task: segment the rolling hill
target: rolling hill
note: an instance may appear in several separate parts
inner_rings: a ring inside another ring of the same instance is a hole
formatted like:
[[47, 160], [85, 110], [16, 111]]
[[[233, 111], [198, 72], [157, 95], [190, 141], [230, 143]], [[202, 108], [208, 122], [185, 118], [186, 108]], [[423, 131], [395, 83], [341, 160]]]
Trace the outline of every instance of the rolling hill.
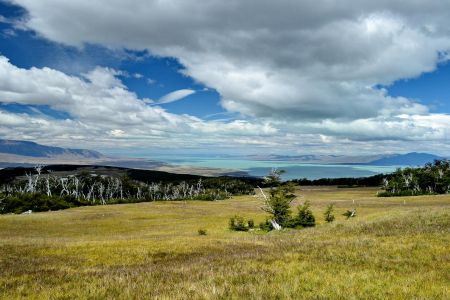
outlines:
[[99, 152], [91, 150], [81, 149], [62, 148], [60, 147], [47, 146], [28, 141], [8, 140], [4, 140], [0, 139], [0, 153], [32, 157], [45, 157], [47, 158], [56, 157], [60, 158], [65, 157], [76, 157], [94, 159], [99, 159], [105, 156]]
[[443, 159], [445, 158], [438, 156], [432, 154], [412, 152], [413, 153], [401, 154], [395, 154], [369, 162], [370, 165], [385, 166], [393, 166], [397, 165], [402, 166], [421, 166], [433, 161]]

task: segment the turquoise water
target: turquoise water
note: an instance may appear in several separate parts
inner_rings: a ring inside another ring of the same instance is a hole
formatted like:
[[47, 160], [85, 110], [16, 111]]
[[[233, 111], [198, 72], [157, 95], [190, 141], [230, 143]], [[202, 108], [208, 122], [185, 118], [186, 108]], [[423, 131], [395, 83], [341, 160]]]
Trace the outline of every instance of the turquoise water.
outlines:
[[310, 179], [327, 178], [352, 177], [363, 177], [383, 173], [390, 173], [400, 166], [382, 166], [360, 165], [328, 164], [308, 164], [291, 161], [277, 161], [249, 160], [232, 158], [214, 157], [188, 156], [174, 156], [154, 155], [148, 158], [172, 164], [200, 167], [218, 168], [237, 169], [246, 172], [252, 176], [263, 176], [268, 174], [272, 168], [287, 170], [282, 179], [289, 180], [287, 179], [306, 178]]

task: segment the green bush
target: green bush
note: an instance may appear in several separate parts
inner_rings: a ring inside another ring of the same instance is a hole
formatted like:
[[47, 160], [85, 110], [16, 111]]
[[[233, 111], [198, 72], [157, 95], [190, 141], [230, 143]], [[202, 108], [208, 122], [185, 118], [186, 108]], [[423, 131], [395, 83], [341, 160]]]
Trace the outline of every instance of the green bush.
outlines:
[[242, 180], [235, 179], [228, 177], [219, 177], [215, 178], [203, 178], [203, 184], [206, 189], [211, 189], [223, 191], [227, 191], [228, 195], [245, 195], [254, 194], [254, 186]]
[[248, 228], [253, 229], [254, 227], [254, 221], [251, 219], [249, 219], [247, 223], [248, 223]]
[[198, 235], [204, 236], [207, 235], [207, 230], [203, 229], [199, 229], [198, 231]]
[[310, 205], [309, 201], [305, 201], [303, 205], [299, 205], [298, 210], [297, 216], [292, 219], [289, 223], [287, 227], [291, 227], [293, 228], [300, 227], [311, 227], [315, 226], [315, 218], [310, 208]]
[[348, 219], [356, 216], [356, 209], [351, 209], [353, 210], [348, 210], [342, 215], [344, 216]]
[[[269, 191], [270, 195], [265, 197], [265, 201], [264, 206], [261, 208], [272, 215], [272, 219], [281, 226], [285, 226], [289, 222], [291, 213], [290, 208], [291, 203], [295, 197], [294, 193], [295, 189], [293, 183], [281, 183], [279, 177], [281, 173], [273, 171], [269, 177], [271, 185], [275, 185], [275, 187], [271, 187]], [[273, 178], [278, 178], [276, 180]]]
[[229, 219], [229, 229], [235, 231], [248, 231], [248, 226], [247, 228], [246, 223], [243, 217], [237, 215]]
[[37, 212], [53, 210], [58, 210], [65, 209], [78, 206], [89, 205], [89, 203], [79, 200], [73, 197], [67, 196], [60, 197], [58, 196], [48, 196], [43, 194], [37, 193], [20, 193], [7, 196], [0, 197], [0, 214], [11, 213], [21, 213], [30, 210]]
[[334, 209], [334, 208], [333, 204], [329, 204], [331, 205], [328, 205], [326, 210], [324, 214], [325, 221], [329, 223], [333, 222], [335, 219], [335, 217], [333, 213]]
[[261, 222], [259, 225], [259, 228], [264, 231], [269, 231], [273, 230], [273, 227], [270, 221], [268, 220], [270, 219], [266, 219], [265, 222]]
[[230, 195], [223, 191], [210, 189], [212, 190], [205, 190], [203, 193], [196, 196], [191, 199], [193, 200], [211, 201], [220, 200], [224, 200], [230, 198]]
[[290, 209], [290, 203], [292, 202], [292, 198], [288, 197], [281, 189], [283, 189], [281, 187], [280, 190], [279, 190], [271, 195], [269, 202], [272, 210], [273, 219], [279, 224], [284, 227], [288, 221], [289, 221], [291, 212]]

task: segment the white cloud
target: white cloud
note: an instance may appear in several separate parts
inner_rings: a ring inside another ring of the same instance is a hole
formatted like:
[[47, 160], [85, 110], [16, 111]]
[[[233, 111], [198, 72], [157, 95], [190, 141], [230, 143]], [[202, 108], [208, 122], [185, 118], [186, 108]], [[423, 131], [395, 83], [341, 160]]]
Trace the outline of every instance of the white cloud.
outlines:
[[181, 100], [182, 99], [195, 93], [195, 91], [190, 89], [180, 89], [182, 90], [177, 90], [169, 93], [160, 98], [157, 104], [162, 104], [169, 103]]
[[[1, 101], [34, 104], [46, 104], [69, 113], [79, 122], [94, 124], [108, 132], [120, 128], [127, 134], [120, 138], [148, 139], [165, 136], [162, 132], [178, 133], [177, 137], [188, 145], [207, 143], [216, 144], [221, 142], [220, 135], [233, 135], [226, 144], [248, 144], [252, 134], [265, 134], [271, 138], [261, 143], [274, 148], [273, 143], [290, 147], [319, 147], [330, 140], [344, 151], [348, 151], [348, 143], [357, 143], [359, 147], [383, 145], [396, 149], [404, 145], [423, 146], [411, 141], [428, 141], [432, 144], [446, 145], [449, 135], [449, 116], [445, 114], [431, 114], [426, 106], [402, 97], [390, 97], [385, 91], [373, 87], [382, 84], [388, 85], [399, 79], [412, 78], [431, 71], [450, 58], [450, 1], [356, 0], [330, 1], [213, 0], [201, 3], [191, 0], [141, 1], [97, 1], [79, 0], [75, 3], [55, 0], [14, 0], [30, 12], [25, 25], [50, 40], [81, 47], [85, 43], [101, 44], [112, 48], [148, 49], [152, 54], [175, 57], [185, 66], [184, 73], [221, 94], [221, 104], [227, 110], [245, 116], [246, 121], [222, 123], [206, 122], [193, 117], [173, 115], [158, 107], [145, 105], [155, 101], [139, 98], [122, 85], [115, 70], [99, 68], [84, 75], [84, 79], [69, 76], [51, 69], [19, 69], [0, 58], [0, 93]], [[175, 101], [187, 96], [189, 90], [172, 92], [161, 99], [160, 104]]]
[[125, 136], [126, 133], [124, 133], [126, 132], [120, 129], [115, 129], [110, 131], [111, 136], [116, 137], [121, 137]]
[[73, 45], [81, 45], [85, 42], [98, 43], [109, 46], [148, 49], [154, 54], [177, 57], [186, 68], [186, 74], [215, 89], [221, 94], [223, 106], [228, 110], [259, 117], [302, 119], [353, 119], [409, 113], [426, 113], [427, 108], [410, 100], [390, 97], [372, 87], [378, 84], [389, 84], [398, 79], [414, 77], [422, 73], [434, 70], [439, 59], [438, 51], [450, 51], [448, 12], [450, 8], [450, 2], [417, 0], [411, 3], [400, 1], [372, 1], [350, 0], [335, 2], [323, 0], [313, 1], [255, 1], [209, 1], [200, 5], [191, 1], [172, 0], [151, 2], [135, 0], [124, 3], [105, 1], [78, 1], [75, 11], [72, 4], [55, 0], [15, 0], [31, 12], [27, 25], [49, 39]]
[[[80, 77], [68, 75], [62, 72], [48, 68], [35, 68], [27, 69], [19, 68], [11, 64], [6, 57], [0, 55], [0, 102], [30, 105], [32, 110], [39, 113], [34, 116], [4, 111], [0, 105], [0, 136], [11, 138], [25, 138], [53, 144], [66, 144], [74, 140], [83, 140], [86, 145], [107, 145], [115, 147], [122, 147], [130, 145], [170, 147], [184, 145], [193, 146], [203, 142], [220, 143], [223, 136], [266, 136], [277, 131], [268, 122], [249, 122], [242, 119], [230, 122], [206, 121], [187, 115], [178, 115], [170, 113], [159, 107], [150, 106], [146, 103], [154, 103], [149, 99], [141, 99], [127, 89], [117, 77], [121, 75], [118, 71], [107, 68], [96, 68]], [[72, 119], [59, 120], [43, 114], [41, 110], [33, 106], [46, 105], [53, 109], [69, 113]], [[189, 89], [170, 93], [172, 99], [166, 98], [167, 102], [183, 95], [192, 94]]]
[[147, 78], [147, 83], [150, 85], [156, 84], [157, 81], [151, 78]]

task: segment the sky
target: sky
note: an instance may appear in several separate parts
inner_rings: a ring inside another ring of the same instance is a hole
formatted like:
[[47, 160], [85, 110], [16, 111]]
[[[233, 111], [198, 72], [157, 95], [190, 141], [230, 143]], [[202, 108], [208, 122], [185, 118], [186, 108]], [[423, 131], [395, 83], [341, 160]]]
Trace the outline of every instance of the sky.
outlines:
[[234, 0], [222, 1], [166, 0], [162, 1], [134, 0], [65, 1], [53, 0], [0, 0], [0, 138], [33, 141], [49, 145], [92, 149], [123, 154], [132, 153], [279, 154], [336, 154], [355, 155], [420, 151], [450, 156], [450, 1], [350, 0], [337, 1], [319, 0]]

